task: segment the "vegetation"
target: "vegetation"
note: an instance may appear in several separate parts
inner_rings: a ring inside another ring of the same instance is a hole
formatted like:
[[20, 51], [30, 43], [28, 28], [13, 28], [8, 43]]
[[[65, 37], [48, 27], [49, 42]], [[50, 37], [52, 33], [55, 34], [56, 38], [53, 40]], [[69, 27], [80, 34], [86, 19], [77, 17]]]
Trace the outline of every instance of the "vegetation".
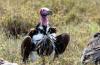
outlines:
[[[71, 40], [64, 54], [62, 55], [52, 63], [48, 65], [81, 65], [81, 64], [80, 60], [83, 48], [87, 45], [88, 41], [93, 35], [95, 33], [100, 31], [100, 6], [100, 0], [0, 0], [0, 36], [0, 58], [3, 58], [7, 60], [12, 62], [16, 62], [20, 65], [23, 65], [21, 64], [20, 47], [21, 43], [24, 37], [23, 34], [27, 33], [28, 29], [33, 28], [38, 23], [39, 19], [39, 9], [42, 7], [47, 7], [53, 10], [53, 15], [49, 17], [51, 25], [57, 27], [57, 34], [66, 33], [67, 33], [71, 36]], [[14, 29], [20, 29], [20, 34], [17, 39], [15, 38], [12, 37], [14, 36], [8, 37], [6, 36], [7, 34], [10, 35], [9, 32], [13, 32], [15, 33], [12, 29], [14, 26]], [[42, 61], [38, 60], [34, 63], [30, 62], [29, 64], [31, 65], [35, 64], [36, 65], [40, 64], [41, 62]]]

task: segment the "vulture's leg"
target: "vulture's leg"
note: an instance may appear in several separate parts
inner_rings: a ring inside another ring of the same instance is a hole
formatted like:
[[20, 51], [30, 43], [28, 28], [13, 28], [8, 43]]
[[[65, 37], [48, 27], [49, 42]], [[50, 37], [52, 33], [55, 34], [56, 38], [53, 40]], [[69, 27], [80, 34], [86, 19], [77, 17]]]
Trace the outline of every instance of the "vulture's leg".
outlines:
[[26, 62], [28, 59], [29, 55], [32, 50], [32, 49], [31, 37], [30, 36], [26, 36], [21, 45], [21, 53], [23, 60], [23, 62], [27, 63]]
[[48, 63], [50, 64], [54, 62], [55, 58], [55, 50], [53, 50], [53, 51], [49, 57], [49, 62]]
[[99, 61], [99, 65], [100, 65], [100, 59]]
[[58, 59], [58, 55], [55, 54], [53, 60], [54, 61], [57, 57]]
[[98, 61], [95, 61], [95, 65], [98, 65]]
[[70, 40], [70, 36], [66, 33], [64, 33], [62, 34], [57, 36], [56, 39], [55, 46], [55, 50], [56, 54], [55, 52], [55, 57], [58, 57], [58, 55], [63, 53], [65, 50]]
[[30, 54], [31, 61], [34, 62], [35, 61], [37, 57], [35, 55], [36, 52], [32, 51]]
[[46, 57], [42, 56], [42, 65], [45, 65], [45, 58]]

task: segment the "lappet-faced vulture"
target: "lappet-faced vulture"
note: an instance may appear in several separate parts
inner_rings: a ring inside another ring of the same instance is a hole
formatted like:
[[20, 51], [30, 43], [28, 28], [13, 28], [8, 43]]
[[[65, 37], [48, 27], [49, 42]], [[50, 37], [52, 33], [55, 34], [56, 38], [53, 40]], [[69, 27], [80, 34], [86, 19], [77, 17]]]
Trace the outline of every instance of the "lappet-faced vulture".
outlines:
[[31, 53], [36, 51], [38, 55], [42, 57], [52, 55], [50, 54], [54, 53], [54, 58], [57, 57], [58, 57], [58, 55], [63, 53], [65, 50], [69, 42], [70, 38], [68, 34], [66, 33], [61, 34], [57, 36], [56, 35], [56, 28], [50, 26], [49, 23], [48, 19], [48, 15], [51, 15], [52, 13], [52, 11], [47, 8], [41, 8], [40, 11], [40, 18], [41, 16], [39, 24], [37, 25], [35, 29], [31, 29], [28, 34], [23, 41], [21, 47], [21, 53], [23, 60], [23, 62], [26, 62], [27, 61], [29, 56], [33, 57], [31, 55], [33, 54]]

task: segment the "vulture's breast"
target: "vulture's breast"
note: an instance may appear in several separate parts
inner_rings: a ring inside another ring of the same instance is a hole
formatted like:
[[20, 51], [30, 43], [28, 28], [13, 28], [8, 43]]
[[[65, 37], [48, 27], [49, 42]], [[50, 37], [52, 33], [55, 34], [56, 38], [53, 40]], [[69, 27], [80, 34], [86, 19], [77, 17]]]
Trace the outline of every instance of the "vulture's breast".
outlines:
[[36, 44], [38, 43], [36, 42], [38, 42], [42, 39], [44, 35], [40, 33], [39, 33], [35, 35], [33, 35], [32, 40], [33, 43]]

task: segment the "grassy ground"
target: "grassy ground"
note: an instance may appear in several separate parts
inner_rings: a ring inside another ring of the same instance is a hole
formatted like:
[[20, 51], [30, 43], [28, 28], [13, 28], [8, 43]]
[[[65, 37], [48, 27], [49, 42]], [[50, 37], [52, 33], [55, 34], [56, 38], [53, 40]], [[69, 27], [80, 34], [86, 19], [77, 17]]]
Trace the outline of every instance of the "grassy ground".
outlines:
[[[0, 24], [2, 23], [5, 25], [0, 25], [0, 30], [1, 28], [0, 35], [0, 58], [3, 58], [7, 60], [12, 62], [16, 62], [20, 65], [21, 65], [20, 47], [22, 41], [24, 37], [21, 34], [18, 39], [10, 38], [6, 37], [5, 32], [1, 30], [5, 27], [5, 26], [11, 17], [12, 19], [9, 21], [13, 21], [13, 17], [16, 16], [20, 17], [21, 19], [21, 21], [23, 21], [31, 23], [33, 27], [39, 20], [39, 9], [42, 7], [47, 7], [51, 9], [52, 9], [53, 13], [54, 13], [53, 16], [50, 16], [50, 22], [53, 26], [57, 27], [58, 33], [56, 34], [67, 33], [70, 35], [71, 39], [71, 40], [66, 50], [63, 55], [62, 55], [54, 62], [47, 65], [81, 65], [80, 60], [83, 48], [85, 47], [88, 41], [93, 35], [95, 33], [100, 31], [100, 6], [100, 0], [40, 0], [42, 1], [36, 0], [0, 0]], [[41, 60], [38, 60], [34, 63], [30, 62], [30, 64], [28, 65], [36, 64], [34, 65], [39, 65], [41, 62]]]

